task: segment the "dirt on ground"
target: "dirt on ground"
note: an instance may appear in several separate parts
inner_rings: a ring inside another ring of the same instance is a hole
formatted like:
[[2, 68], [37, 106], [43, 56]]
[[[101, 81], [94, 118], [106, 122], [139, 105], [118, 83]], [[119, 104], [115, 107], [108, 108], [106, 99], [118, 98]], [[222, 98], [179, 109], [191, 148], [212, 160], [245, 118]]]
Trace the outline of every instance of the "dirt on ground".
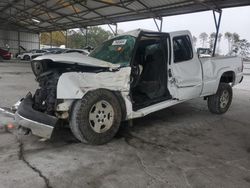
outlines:
[[[202, 98], [189, 101], [135, 120], [131, 123], [124, 122], [118, 134], [110, 143], [99, 146], [86, 145], [78, 142], [67, 127], [57, 129], [54, 133], [53, 138], [48, 141], [32, 135], [23, 136], [18, 134], [18, 130], [4, 128], [13, 121], [12, 114], [7, 114], [0, 110], [0, 188], [51, 187], [65, 188], [72, 187], [118, 187], [122, 188], [133, 187], [201, 187], [246, 188], [250, 187], [250, 78], [246, 74], [243, 83], [234, 89], [234, 97], [230, 110], [224, 115], [213, 115], [208, 111], [206, 103]], [[34, 92], [38, 86], [28, 63], [0, 63], [0, 107], [8, 108], [29, 91]]]

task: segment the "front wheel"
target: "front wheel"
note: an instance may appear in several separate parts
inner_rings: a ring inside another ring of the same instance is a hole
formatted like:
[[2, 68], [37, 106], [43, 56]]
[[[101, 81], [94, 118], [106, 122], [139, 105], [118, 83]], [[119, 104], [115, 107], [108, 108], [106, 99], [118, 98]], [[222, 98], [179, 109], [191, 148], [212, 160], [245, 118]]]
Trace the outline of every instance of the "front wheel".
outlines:
[[120, 124], [122, 115], [121, 114], [121, 108], [118, 100], [115, 95], [111, 92], [107, 90], [103, 89], [99, 89], [94, 91], [89, 92], [84, 96], [82, 100], [77, 100], [74, 104], [71, 111], [70, 123], [70, 127], [75, 137], [81, 142], [96, 145], [98, 145], [106, 143], [112, 139], [118, 131]]
[[31, 59], [30, 56], [26, 55], [23, 57], [24, 60], [29, 61]]
[[208, 103], [208, 108], [211, 113], [218, 114], [222, 114], [226, 112], [229, 108], [231, 104], [233, 95], [232, 87], [229, 84], [225, 83], [220, 83], [219, 87], [215, 95], [214, 95], [208, 97], [207, 105]]

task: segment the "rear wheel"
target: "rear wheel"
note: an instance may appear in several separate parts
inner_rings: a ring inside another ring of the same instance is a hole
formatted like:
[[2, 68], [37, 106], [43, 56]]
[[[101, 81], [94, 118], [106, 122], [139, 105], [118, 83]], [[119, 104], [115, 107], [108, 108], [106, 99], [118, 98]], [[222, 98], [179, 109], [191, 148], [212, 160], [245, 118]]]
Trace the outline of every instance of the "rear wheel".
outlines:
[[218, 114], [222, 114], [226, 112], [229, 108], [231, 104], [233, 95], [232, 88], [229, 84], [225, 83], [220, 83], [219, 87], [216, 94], [208, 97], [208, 107], [211, 113]]
[[107, 143], [109, 141], [114, 137], [118, 130], [120, 125], [121, 119], [121, 110], [119, 102], [115, 96], [110, 91], [103, 89], [92, 91], [88, 93], [84, 96], [82, 100], [76, 101], [71, 110], [70, 127], [75, 137], [82, 142], [91, 144], [96, 145]]

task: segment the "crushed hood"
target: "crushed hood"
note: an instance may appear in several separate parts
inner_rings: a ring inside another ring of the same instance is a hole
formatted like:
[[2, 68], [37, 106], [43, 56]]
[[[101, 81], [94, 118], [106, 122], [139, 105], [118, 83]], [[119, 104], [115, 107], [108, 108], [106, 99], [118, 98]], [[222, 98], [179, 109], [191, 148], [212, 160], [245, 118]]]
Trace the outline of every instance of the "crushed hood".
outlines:
[[98, 67], [102, 67], [117, 68], [121, 66], [118, 64], [114, 64], [101, 60], [88, 56], [78, 53], [66, 53], [64, 54], [51, 54], [40, 56], [34, 59], [34, 61], [46, 60], [50, 60], [54, 62], [60, 63], [71, 64], [76, 64], [86, 66]]

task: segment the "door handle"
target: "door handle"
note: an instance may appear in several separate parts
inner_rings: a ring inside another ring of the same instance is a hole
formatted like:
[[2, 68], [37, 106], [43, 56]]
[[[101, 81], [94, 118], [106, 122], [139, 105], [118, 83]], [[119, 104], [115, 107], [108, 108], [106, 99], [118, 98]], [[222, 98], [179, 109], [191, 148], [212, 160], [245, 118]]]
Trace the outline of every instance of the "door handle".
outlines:
[[171, 84], [176, 84], [176, 79], [173, 77], [169, 80]]
[[169, 77], [172, 77], [173, 76], [172, 73], [171, 69], [168, 70]]

